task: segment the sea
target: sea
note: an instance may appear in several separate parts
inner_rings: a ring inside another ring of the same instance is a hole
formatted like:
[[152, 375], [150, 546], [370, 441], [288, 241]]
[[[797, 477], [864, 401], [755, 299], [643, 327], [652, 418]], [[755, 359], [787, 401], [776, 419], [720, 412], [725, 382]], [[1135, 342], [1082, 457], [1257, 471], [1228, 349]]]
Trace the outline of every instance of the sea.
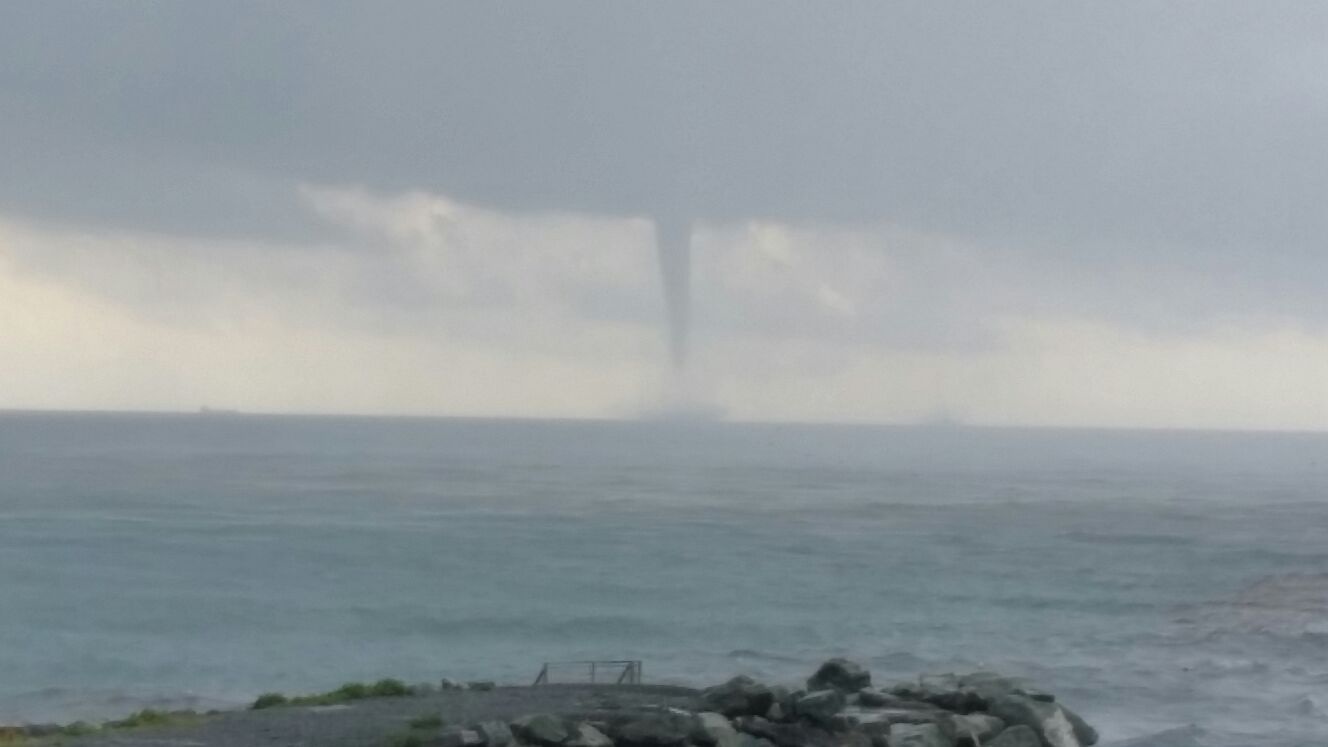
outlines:
[[[181, 415], [0, 413], [0, 724], [105, 719], [143, 708], [239, 708], [261, 692], [307, 693], [389, 676], [420, 683], [448, 678], [528, 684], [546, 662], [641, 660], [644, 681], [708, 686], [740, 673], [795, 686], [828, 656], [856, 658], [883, 684], [952, 672], [995, 669], [1050, 691], [1098, 727], [1106, 743], [1168, 733], [1136, 744], [1283, 747], [1328, 745], [1328, 434], [686, 423]], [[551, 670], [566, 682], [588, 674], [571, 665]]]

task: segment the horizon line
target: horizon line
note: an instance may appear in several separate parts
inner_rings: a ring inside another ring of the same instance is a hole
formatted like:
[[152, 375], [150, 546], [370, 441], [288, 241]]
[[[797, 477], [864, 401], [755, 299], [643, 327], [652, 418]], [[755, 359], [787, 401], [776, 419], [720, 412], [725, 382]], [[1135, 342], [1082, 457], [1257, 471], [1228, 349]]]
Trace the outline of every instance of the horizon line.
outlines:
[[80, 416], [103, 417], [129, 416], [218, 420], [249, 419], [407, 420], [525, 422], [600, 424], [647, 424], [663, 426], [703, 427], [746, 426], [833, 428], [889, 428], [931, 430], [1017, 430], [1221, 434], [1328, 435], [1328, 428], [1305, 428], [1127, 425], [1056, 424], [1025, 423], [1021, 424], [972, 422], [961, 420], [938, 422], [931, 420], [879, 421], [787, 420], [652, 418], [645, 412], [632, 417], [597, 416], [473, 415], [436, 413], [344, 412], [246, 410], [204, 407], [193, 410], [165, 409], [116, 409], [0, 407], [0, 417], [25, 416]]

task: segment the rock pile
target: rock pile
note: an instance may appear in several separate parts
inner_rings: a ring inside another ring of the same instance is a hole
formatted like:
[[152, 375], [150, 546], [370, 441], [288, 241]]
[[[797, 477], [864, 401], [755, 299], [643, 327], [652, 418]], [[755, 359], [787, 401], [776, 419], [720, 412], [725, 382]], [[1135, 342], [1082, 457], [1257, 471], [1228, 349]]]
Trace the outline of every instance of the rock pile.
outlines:
[[930, 678], [889, 687], [873, 688], [870, 672], [852, 661], [833, 659], [824, 664], [808, 679], [806, 689], [794, 691], [766, 685], [747, 677], [738, 677], [704, 691], [694, 709], [656, 708], [599, 711], [579, 714], [531, 714], [507, 724], [496, 722], [446, 730], [431, 744], [435, 747], [1089, 747], [1099, 740], [1094, 729], [1047, 693], [1023, 687], [1014, 680], [990, 673]]

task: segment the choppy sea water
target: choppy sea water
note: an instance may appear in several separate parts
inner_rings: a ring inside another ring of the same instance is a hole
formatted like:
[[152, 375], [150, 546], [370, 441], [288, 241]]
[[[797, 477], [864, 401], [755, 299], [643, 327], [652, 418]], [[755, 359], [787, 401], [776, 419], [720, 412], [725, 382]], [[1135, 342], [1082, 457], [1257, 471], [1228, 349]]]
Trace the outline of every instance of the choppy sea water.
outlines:
[[0, 723], [110, 717], [147, 705], [206, 708], [242, 704], [261, 691], [309, 692], [382, 676], [530, 681], [545, 660], [641, 658], [647, 679], [708, 685], [740, 672], [793, 684], [831, 654], [860, 658], [881, 681], [980, 668], [1027, 676], [1083, 713], [1111, 741], [1197, 724], [1180, 736], [1210, 745], [1321, 745], [1328, 741], [1328, 435], [315, 418], [0, 414]]

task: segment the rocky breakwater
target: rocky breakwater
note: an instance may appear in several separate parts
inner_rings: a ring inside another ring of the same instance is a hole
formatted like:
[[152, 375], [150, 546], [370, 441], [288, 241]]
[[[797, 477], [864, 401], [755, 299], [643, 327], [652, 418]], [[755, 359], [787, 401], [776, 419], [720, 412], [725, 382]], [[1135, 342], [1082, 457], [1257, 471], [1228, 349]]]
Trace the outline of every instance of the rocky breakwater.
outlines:
[[704, 691], [693, 709], [640, 707], [571, 714], [531, 714], [508, 723], [494, 722], [446, 729], [428, 743], [432, 747], [1087, 747], [1097, 743], [1097, 733], [1072, 711], [1057, 702], [1051, 694], [1027, 688], [1015, 680], [990, 673], [933, 677], [887, 687], [873, 687], [870, 672], [853, 662], [835, 658], [822, 665], [807, 682], [805, 689], [792, 690], [739, 677]]

